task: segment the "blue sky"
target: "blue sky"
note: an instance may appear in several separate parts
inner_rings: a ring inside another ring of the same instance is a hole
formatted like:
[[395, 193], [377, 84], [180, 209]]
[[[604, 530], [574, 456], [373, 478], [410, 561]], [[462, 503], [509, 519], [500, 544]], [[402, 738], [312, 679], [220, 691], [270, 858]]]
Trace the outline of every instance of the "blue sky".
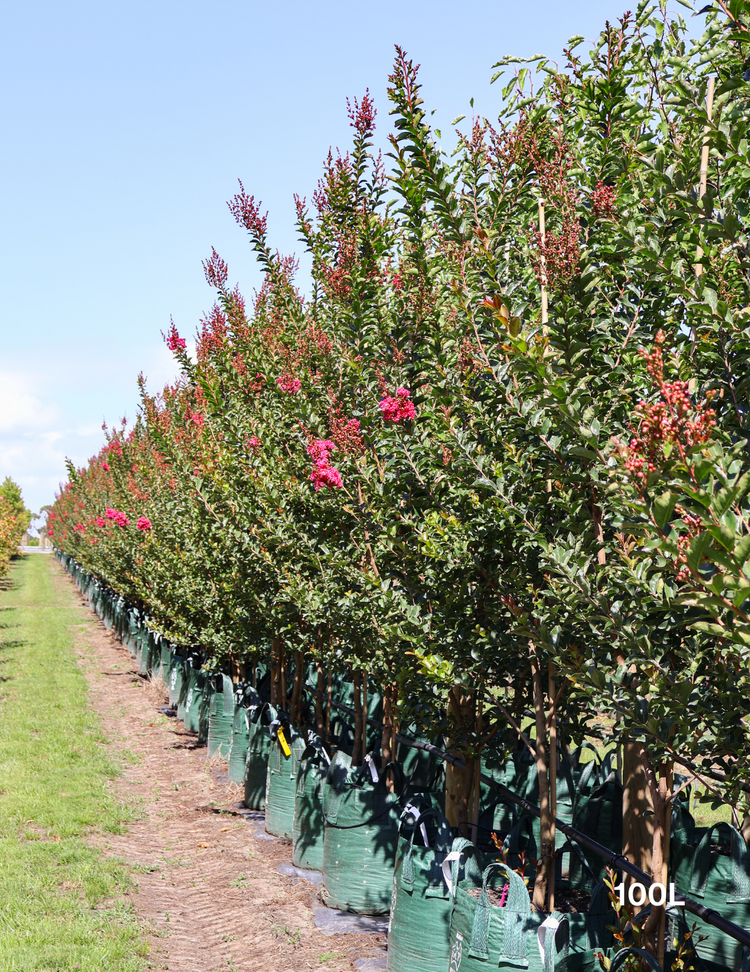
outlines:
[[490, 85], [491, 67], [504, 54], [560, 56], [566, 40], [575, 33], [590, 38], [627, 9], [626, 0], [528, 0], [524, 3], [426, 0], [265, 4], [227, 1], [29, 2], [5, 7], [0, 42], [1, 124], [5, 148], [0, 160], [0, 480], [9, 474], [20, 483], [28, 506], [35, 510], [51, 500], [65, 473], [65, 455], [80, 465], [101, 445], [103, 419], [112, 424], [137, 413], [137, 375], [142, 370], [155, 391], [175, 374], [161, 337], [172, 315], [180, 332], [189, 338], [213, 300], [200, 266], [213, 245], [229, 263], [230, 275], [248, 296], [259, 281], [249, 246], [225, 206], [240, 179], [269, 211], [270, 243], [285, 253], [300, 252], [294, 229], [293, 193], [311, 197], [329, 147], [349, 145], [346, 97], [360, 97], [368, 87], [378, 107], [381, 134], [388, 128], [386, 85], [396, 42], [421, 64], [424, 101], [447, 136], [452, 118], [465, 113], [497, 115], [500, 87]]

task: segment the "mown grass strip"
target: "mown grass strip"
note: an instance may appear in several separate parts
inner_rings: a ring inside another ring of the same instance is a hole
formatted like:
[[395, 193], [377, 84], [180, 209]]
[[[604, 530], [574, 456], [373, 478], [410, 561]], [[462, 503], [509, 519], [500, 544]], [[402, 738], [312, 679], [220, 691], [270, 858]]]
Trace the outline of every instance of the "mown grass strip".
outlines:
[[120, 897], [131, 881], [127, 869], [86, 844], [86, 837], [93, 830], [117, 832], [132, 812], [116, 801], [108, 785], [119, 769], [105, 753], [100, 725], [88, 704], [86, 679], [74, 660], [73, 644], [75, 629], [81, 620], [72, 592], [53, 583], [54, 564], [50, 556], [29, 555], [14, 564], [0, 591], [0, 968], [9, 972], [43, 969], [132, 972], [144, 968], [147, 945], [138, 924]]

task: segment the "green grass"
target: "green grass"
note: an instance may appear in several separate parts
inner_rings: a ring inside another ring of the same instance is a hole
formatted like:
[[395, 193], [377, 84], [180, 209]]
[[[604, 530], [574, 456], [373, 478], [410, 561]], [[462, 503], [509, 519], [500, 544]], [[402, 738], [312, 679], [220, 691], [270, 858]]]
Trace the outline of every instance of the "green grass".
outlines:
[[121, 898], [132, 881], [128, 869], [89, 846], [85, 838], [93, 831], [117, 832], [133, 813], [115, 799], [108, 785], [119, 770], [105, 752], [101, 728], [87, 702], [87, 684], [73, 653], [73, 633], [81, 628], [81, 617], [71, 590], [53, 585], [53, 558], [37, 555], [15, 560], [9, 577], [0, 583], [0, 969], [4, 972], [29, 972], [36, 969], [133, 972], [143, 969], [148, 948], [138, 922]]

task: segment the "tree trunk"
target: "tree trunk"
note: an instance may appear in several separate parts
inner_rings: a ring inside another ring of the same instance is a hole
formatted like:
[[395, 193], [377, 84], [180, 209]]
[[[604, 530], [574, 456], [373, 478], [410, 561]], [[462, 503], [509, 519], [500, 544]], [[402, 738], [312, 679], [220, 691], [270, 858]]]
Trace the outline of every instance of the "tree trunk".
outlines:
[[540, 664], [534, 644], [530, 643], [530, 653], [536, 733], [535, 745], [536, 753], [536, 765], [539, 788], [540, 830], [540, 860], [537, 868], [533, 896], [533, 904], [541, 913], [545, 910], [549, 877], [554, 867], [554, 847], [551, 843], [551, 823], [546, 720], [546, 712], [544, 702], [544, 689]]
[[316, 731], [319, 737], [323, 739], [326, 731], [325, 724], [323, 699], [325, 688], [325, 677], [322, 665], [318, 660], [317, 665], [317, 674], [315, 704], [315, 719]]
[[[653, 806], [643, 764], [638, 745], [625, 740], [623, 744], [623, 768], [622, 772], [623, 792], [623, 855], [630, 861], [646, 873], [651, 873], [652, 849], [654, 838], [654, 827]], [[624, 874], [626, 901], [629, 889], [636, 879]], [[634, 907], [634, 914], [639, 913], [643, 906]]]
[[281, 709], [282, 689], [282, 672], [281, 643], [280, 638], [277, 636], [271, 640], [271, 687], [270, 700], [272, 705], [277, 709]]
[[[384, 686], [383, 711], [383, 722], [381, 746], [381, 767], [384, 771], [388, 763], [397, 760], [397, 744], [396, 735], [397, 731], [396, 712], [396, 705], [398, 697], [398, 687], [395, 682]], [[389, 775], [387, 785], [390, 791], [394, 791], [393, 775]]]
[[449, 690], [449, 719], [453, 726], [452, 733], [447, 744], [449, 752], [463, 760], [466, 764], [465, 769], [450, 764], [446, 765], [445, 816], [452, 827], [460, 828], [463, 836], [467, 834], [466, 828], [472, 818], [473, 804], [473, 786], [475, 775], [475, 760], [469, 756], [466, 750], [465, 740], [467, 729], [474, 728], [476, 716], [476, 700], [475, 695], [457, 686]]
[[[651, 764], [643, 743], [639, 743], [639, 751], [654, 809], [653, 818], [653, 837], [651, 857], [651, 881], [666, 886], [669, 851], [669, 836], [671, 816], [671, 797], [673, 773], [673, 763], [662, 763], [658, 769], [658, 776]], [[652, 906], [650, 913], [643, 925], [644, 946], [663, 966], [664, 956], [664, 944], [665, 906]]]
[[295, 650], [295, 664], [294, 681], [293, 685], [290, 716], [293, 724], [298, 727], [302, 725], [302, 694], [304, 679], [304, 653], [300, 650]]
[[368, 705], [368, 677], [366, 671], [362, 673], [362, 694], [363, 716], [362, 751], [362, 764], [364, 764], [367, 753]]
[[352, 673], [353, 689], [355, 732], [353, 745], [352, 760], [352, 766], [357, 766], [361, 765], [360, 756], [361, 758], [363, 726], [362, 695], [362, 673], [357, 670]]

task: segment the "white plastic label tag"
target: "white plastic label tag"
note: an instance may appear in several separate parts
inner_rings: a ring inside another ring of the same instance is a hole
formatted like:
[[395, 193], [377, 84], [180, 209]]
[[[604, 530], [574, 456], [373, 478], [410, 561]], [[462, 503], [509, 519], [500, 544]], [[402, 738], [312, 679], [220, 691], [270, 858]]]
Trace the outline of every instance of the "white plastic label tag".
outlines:
[[379, 782], [379, 775], [373, 759], [372, 755], [368, 754], [365, 758], [366, 763], [368, 764], [372, 780], [375, 784]]
[[545, 942], [547, 929], [551, 929], [554, 931], [559, 927], [560, 921], [552, 916], [548, 916], [545, 920], [538, 928], [537, 935], [539, 952], [543, 968], [545, 965]]
[[453, 896], [454, 890], [452, 879], [452, 868], [451, 866], [453, 861], [460, 861], [462, 855], [462, 851], [454, 851], [447, 854], [442, 863], [442, 873], [445, 884], [450, 895]]

